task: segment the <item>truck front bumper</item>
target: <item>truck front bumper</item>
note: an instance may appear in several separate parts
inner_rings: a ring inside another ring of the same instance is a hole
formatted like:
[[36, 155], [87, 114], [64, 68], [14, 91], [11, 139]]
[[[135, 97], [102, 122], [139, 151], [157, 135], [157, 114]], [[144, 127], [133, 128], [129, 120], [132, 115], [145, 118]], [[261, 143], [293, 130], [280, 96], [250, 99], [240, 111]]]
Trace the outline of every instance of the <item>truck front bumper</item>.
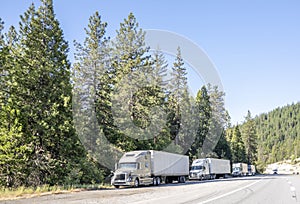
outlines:
[[195, 173], [190, 173], [189, 176], [189, 180], [198, 179], [202, 178], [201, 177], [199, 174]]
[[239, 172], [234, 172], [233, 171], [232, 176], [235, 177], [241, 176], [241, 173]]
[[134, 186], [134, 182], [132, 180], [131, 182], [123, 180], [116, 180], [110, 184], [113, 184], [111, 185], [118, 186]]

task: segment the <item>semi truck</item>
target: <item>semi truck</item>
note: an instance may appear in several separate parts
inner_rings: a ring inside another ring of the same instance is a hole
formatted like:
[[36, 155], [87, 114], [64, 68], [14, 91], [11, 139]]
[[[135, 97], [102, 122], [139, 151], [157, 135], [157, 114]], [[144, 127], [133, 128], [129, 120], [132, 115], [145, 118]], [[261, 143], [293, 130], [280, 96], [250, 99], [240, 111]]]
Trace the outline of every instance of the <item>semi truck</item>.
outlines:
[[207, 158], [201, 158], [193, 161], [192, 164], [191, 169], [189, 173], [189, 179], [191, 180], [195, 179], [200, 180], [209, 179], [213, 179], [223, 177], [225, 179], [226, 175], [230, 175], [230, 161], [228, 160], [223, 159]]
[[233, 163], [232, 168], [232, 176], [246, 176], [248, 173], [248, 165], [245, 163]]
[[161, 151], [149, 150], [143, 150], [139, 151], [134, 151], [128, 152], [123, 155], [115, 166], [115, 170], [111, 179], [111, 184], [117, 188], [121, 186], [128, 186], [137, 187], [140, 185], [158, 185], [162, 183], [171, 183], [174, 181], [178, 181], [178, 183], [184, 183], [189, 173], [189, 160], [188, 156], [166, 152]]
[[256, 174], [256, 169], [255, 165], [253, 165], [249, 164], [248, 167], [248, 175], [253, 176]]

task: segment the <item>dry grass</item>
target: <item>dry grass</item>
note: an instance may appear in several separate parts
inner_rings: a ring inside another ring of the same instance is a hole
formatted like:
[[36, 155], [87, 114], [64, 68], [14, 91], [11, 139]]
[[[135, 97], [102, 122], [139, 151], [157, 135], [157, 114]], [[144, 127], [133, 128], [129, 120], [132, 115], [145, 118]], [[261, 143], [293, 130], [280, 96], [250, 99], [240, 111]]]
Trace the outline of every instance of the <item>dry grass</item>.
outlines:
[[28, 187], [8, 188], [0, 188], [0, 200], [11, 200], [23, 198], [27, 198], [45, 195], [54, 194], [58, 194], [76, 192], [90, 190], [95, 190], [108, 189], [113, 188], [112, 186], [105, 184], [96, 184], [92, 185], [88, 184], [90, 185], [80, 185], [72, 186], [74, 185], [68, 186], [52, 186], [46, 185], [35, 187]]

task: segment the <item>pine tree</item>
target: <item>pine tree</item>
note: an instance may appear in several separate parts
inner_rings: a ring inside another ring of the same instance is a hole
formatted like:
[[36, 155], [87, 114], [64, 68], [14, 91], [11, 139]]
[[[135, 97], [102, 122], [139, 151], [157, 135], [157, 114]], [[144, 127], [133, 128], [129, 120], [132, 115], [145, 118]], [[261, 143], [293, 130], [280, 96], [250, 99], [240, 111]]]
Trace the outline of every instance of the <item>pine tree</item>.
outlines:
[[111, 111], [111, 100], [110, 96], [112, 91], [110, 77], [110, 65], [109, 56], [110, 52], [108, 44], [109, 40], [105, 35], [107, 24], [106, 22], [102, 22], [101, 17], [97, 11], [96, 13], [89, 18], [88, 28], [85, 29], [86, 33], [86, 37], [83, 46], [79, 43], [75, 42], [76, 50], [75, 56], [77, 61], [74, 65], [74, 70], [73, 81], [75, 82], [74, 101], [75, 105], [74, 109], [75, 113], [76, 129], [82, 142], [88, 151], [90, 156], [98, 160], [101, 164], [103, 166], [113, 169], [115, 163], [117, 158], [112, 157], [112, 155], [118, 155], [118, 152], [113, 152], [114, 150], [105, 137], [105, 133], [109, 135], [108, 132], [114, 128], [112, 119], [113, 117]]
[[166, 78], [167, 78], [167, 74], [168, 64], [163, 53], [158, 49], [156, 49], [152, 57], [153, 63], [153, 80], [155, 80], [159, 87], [163, 89], [163, 93], [167, 91], [167, 86], [168, 82]]
[[9, 74], [11, 65], [10, 62], [9, 45], [5, 42], [4, 35], [2, 31], [4, 27], [4, 22], [0, 19], [0, 186], [4, 186], [9, 187], [20, 184], [24, 175], [22, 171], [22, 167], [26, 164], [26, 159], [29, 159], [26, 156], [26, 144], [22, 143], [24, 142], [21, 131], [22, 125], [21, 125], [18, 117], [20, 112], [17, 108], [13, 107], [12, 101], [8, 98], [12, 93], [10, 90], [11, 79]]
[[211, 104], [209, 96], [207, 90], [206, 86], [202, 86], [202, 87], [198, 92], [196, 98], [196, 111], [199, 115], [199, 127], [198, 127], [196, 136], [194, 142], [191, 147], [189, 151], [189, 154], [190, 158], [199, 158], [203, 155], [201, 155], [203, 143], [205, 139], [205, 138], [208, 134], [209, 130], [209, 123], [211, 119]]
[[[153, 141], [153, 137], [159, 133], [158, 131], [163, 128], [159, 125], [164, 124], [156, 120], [161, 120], [160, 112], [163, 116], [163, 110], [157, 110], [155, 115], [152, 107], [161, 103], [162, 99], [157, 94], [158, 89], [152, 84], [153, 74], [153, 67], [150, 59], [149, 48], [145, 46], [145, 32], [140, 28], [134, 15], [131, 12], [126, 20], [121, 23], [115, 39], [112, 43], [112, 73], [111, 71], [113, 92], [112, 97], [112, 107], [114, 119], [114, 123], [117, 127], [114, 133], [108, 136], [109, 140], [123, 150], [127, 151], [135, 149], [142, 149], [149, 148], [149, 138]], [[154, 118], [156, 122], [152, 122]]]
[[244, 145], [241, 134], [240, 130], [239, 125], [236, 125], [234, 128], [233, 136], [231, 140], [231, 144], [232, 162], [235, 163], [242, 162], [246, 162], [246, 154]]
[[[150, 63], [153, 68], [152, 69], [149, 74], [151, 83], [150, 83], [152, 86], [148, 88], [149, 92], [151, 89], [151, 95], [148, 94], [144, 95], [152, 98], [157, 100], [151, 101], [153, 100], [149, 100], [148, 104], [154, 106], [160, 107], [164, 114], [166, 114], [167, 110], [167, 105], [166, 101], [168, 80], [167, 79], [168, 64], [163, 53], [158, 49], [156, 49], [151, 57], [152, 62]], [[159, 134], [153, 136], [153, 143], [149, 148], [157, 149], [160, 150], [166, 147], [171, 142], [170, 137], [170, 133], [167, 122], [166, 123], [166, 119], [164, 116], [164, 120], [161, 121], [161, 127], [160, 125], [161, 130]], [[149, 141], [151, 144], [152, 142]]]
[[[221, 137], [224, 133], [226, 125], [228, 122], [228, 117], [224, 104], [224, 97], [225, 93], [221, 91], [219, 91], [217, 86], [213, 86], [209, 83], [207, 86], [208, 93], [210, 98], [209, 98], [211, 106], [211, 115], [209, 123], [209, 129], [208, 134], [207, 134], [202, 147], [202, 156], [206, 156], [210, 154], [217, 155], [213, 152], [216, 147]], [[227, 147], [225, 145], [224, 150], [225, 152]], [[218, 147], [218, 149], [222, 149], [223, 147], [221, 146], [222, 147]], [[219, 143], [219, 145], [221, 144], [223, 143]]]
[[9, 36], [17, 36], [15, 45], [10, 48], [10, 52], [13, 65], [9, 71], [9, 76], [13, 81], [11, 82], [9, 99], [12, 105], [15, 109], [15, 118], [11, 120], [21, 124], [21, 129], [23, 141], [30, 153], [30, 159], [28, 159], [26, 168], [22, 169], [24, 176], [24, 185], [38, 185], [46, 183], [53, 184], [63, 183], [65, 178], [79, 161], [83, 154], [83, 150], [75, 133], [72, 120], [72, 111], [71, 107], [72, 95], [72, 88], [70, 80], [70, 64], [67, 59], [68, 46], [66, 41], [63, 38], [63, 34], [55, 17], [51, 0], [43, 0], [41, 5], [37, 11], [33, 5], [21, 16], [20, 29], [19, 33], [15, 34], [12, 29]]
[[7, 81], [6, 78], [6, 74], [7, 70], [4, 69], [7, 54], [7, 50], [5, 45], [4, 44], [4, 34], [3, 36], [2, 31], [4, 28], [4, 23], [0, 17], [0, 103], [2, 106], [4, 98], [6, 94], [5, 95], [5, 90], [7, 85], [4, 83]]
[[257, 143], [256, 126], [254, 120], [252, 119], [250, 111], [248, 111], [245, 121], [242, 127], [242, 137], [244, 142], [247, 159], [248, 164], [251, 164], [255, 162], [256, 160], [257, 147]]
[[170, 111], [169, 116], [170, 125], [171, 137], [175, 142], [175, 145], [177, 145], [179, 141], [179, 139], [177, 136], [180, 130], [181, 126], [181, 105], [183, 105], [187, 100], [186, 96], [187, 88], [187, 73], [183, 60], [181, 56], [181, 51], [179, 46], [177, 49], [177, 54], [172, 68], [170, 86], [169, 90], [170, 92], [168, 101], [169, 103], [169, 107]]

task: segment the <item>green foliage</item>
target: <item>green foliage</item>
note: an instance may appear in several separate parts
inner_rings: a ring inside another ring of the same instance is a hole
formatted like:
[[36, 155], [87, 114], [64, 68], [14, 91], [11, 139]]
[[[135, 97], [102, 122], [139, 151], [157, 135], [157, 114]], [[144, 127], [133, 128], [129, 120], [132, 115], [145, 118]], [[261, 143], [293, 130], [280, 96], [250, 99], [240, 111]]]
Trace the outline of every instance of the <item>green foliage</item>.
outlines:
[[[111, 155], [112, 151], [117, 153], [141, 149], [166, 150], [181, 153], [186, 149], [190, 158], [212, 155], [221, 158], [246, 159], [239, 154], [245, 151], [239, 130], [226, 135], [224, 130], [228, 122], [228, 115], [224, 107], [224, 93], [211, 85], [201, 87], [195, 100], [188, 92], [187, 81], [187, 71], [179, 48], [171, 70], [170, 81], [166, 80], [168, 64], [163, 54], [158, 50], [151, 55], [149, 48], [145, 46], [145, 32], [140, 28], [135, 17], [131, 12], [121, 24], [114, 42], [106, 34], [107, 23], [102, 21], [98, 11], [90, 17], [83, 44], [75, 42], [76, 52], [75, 57], [76, 61], [71, 70], [71, 65], [67, 58], [68, 46], [54, 13], [52, 0], [41, 0], [41, 6], [36, 9], [33, 3], [22, 16], [18, 31], [12, 26], [5, 35], [2, 34], [3, 24], [0, 18], [0, 186], [10, 187], [52, 185], [79, 185], [85, 183], [101, 183], [109, 173], [105, 167], [113, 164], [115, 157], [105, 162], [103, 156]], [[249, 116], [249, 129], [245, 128], [245, 135], [252, 135], [253, 123]], [[253, 153], [249, 159], [254, 159], [255, 152], [249, 144], [245, 149]], [[247, 136], [244, 144], [248, 144]], [[299, 145], [296, 141], [292, 144]]]
[[257, 159], [260, 164], [266, 164], [281, 161], [285, 159], [289, 159], [293, 154], [297, 159], [300, 154], [300, 123], [299, 125], [300, 117], [300, 103], [296, 103], [281, 108], [277, 108], [271, 112], [262, 114], [254, 118], [255, 123], [257, 128], [256, 130], [258, 138], [257, 155]]
[[209, 121], [209, 130], [204, 143], [202, 149], [204, 155], [210, 154], [210, 152], [214, 152], [213, 156], [214, 155], [215, 155], [220, 158], [222, 157], [230, 158], [230, 155], [227, 142], [224, 137], [224, 132], [229, 119], [228, 118], [228, 114], [225, 108], [224, 101], [224, 99], [225, 93], [219, 90], [217, 86], [213, 86], [209, 84], [208, 84], [207, 88], [209, 96], [210, 103], [211, 105], [211, 117]]
[[202, 86], [201, 90], [198, 91], [196, 98], [196, 111], [199, 115], [199, 125], [195, 139], [189, 150], [188, 154], [189, 154], [190, 158], [200, 158], [201, 156], [202, 147], [205, 137], [208, 135], [211, 116], [211, 105], [210, 98], [208, 94], [206, 86]]
[[[116, 38], [112, 43], [111, 62], [112, 69], [111, 76], [111, 83], [114, 90], [112, 99], [114, 107], [121, 107], [121, 110], [114, 111], [114, 116], [115, 124], [122, 126], [124, 128], [113, 128], [110, 132], [106, 131], [106, 135], [110, 142], [111, 142], [125, 151], [129, 151], [135, 149], [144, 149], [148, 143], [145, 143], [145, 139], [142, 130], [146, 128], [151, 122], [149, 119], [150, 104], [146, 104], [152, 96], [152, 104], [157, 103], [156, 94], [153, 93], [154, 87], [145, 87], [145, 80], [147, 80], [147, 75], [151, 75], [151, 68], [149, 49], [145, 45], [144, 39], [145, 37], [145, 32], [141, 29], [134, 15], [130, 13], [127, 18], [120, 25]], [[143, 91], [148, 96], [143, 99]], [[120, 117], [118, 111], [122, 111]], [[130, 112], [126, 112], [128, 108]]]
[[230, 147], [230, 142], [226, 139], [225, 132], [226, 131], [223, 131], [215, 148], [214, 151], [218, 157], [218, 158], [222, 158], [231, 160], [232, 158], [232, 151]]
[[[78, 163], [86, 159], [84, 150], [80, 143], [73, 126], [72, 109], [72, 86], [70, 80], [70, 64], [67, 59], [68, 45], [63, 38], [63, 33], [55, 17], [51, 0], [43, 0], [41, 6], [36, 10], [33, 4], [21, 17], [20, 28], [18, 32], [12, 27], [8, 33], [5, 44], [8, 54], [2, 55], [3, 69], [6, 87], [1, 86], [0, 130], [1, 156], [0, 179], [1, 185], [16, 187], [22, 185], [35, 186], [43, 184], [62, 184], [73, 172], [77, 168]], [[84, 163], [80, 168], [83, 174], [78, 174], [75, 182], [81, 182], [82, 178], [90, 164]]]
[[236, 125], [234, 128], [233, 135], [231, 140], [231, 144], [232, 162], [235, 163], [242, 162], [246, 162], [246, 156], [245, 147], [242, 139], [242, 135], [241, 134], [239, 125]]
[[247, 160], [248, 164], [254, 164], [257, 159], [256, 160], [257, 148], [257, 142], [256, 125], [254, 119], [252, 119], [250, 111], [248, 111], [248, 112], [242, 127], [242, 136], [245, 147], [245, 152], [247, 156]]

